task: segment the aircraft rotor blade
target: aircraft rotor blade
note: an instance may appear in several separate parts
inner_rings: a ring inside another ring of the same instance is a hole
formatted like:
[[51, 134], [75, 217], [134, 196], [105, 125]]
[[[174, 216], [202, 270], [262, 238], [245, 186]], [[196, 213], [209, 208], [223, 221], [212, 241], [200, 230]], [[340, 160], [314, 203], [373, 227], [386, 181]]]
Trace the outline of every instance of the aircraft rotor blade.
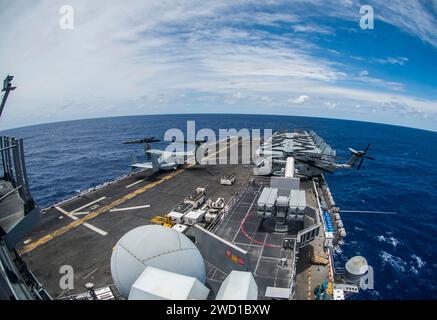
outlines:
[[366, 154], [367, 152], [370, 147], [370, 142], [365, 149], [363, 153]]
[[364, 160], [364, 156], [363, 158], [362, 156], [359, 164], [357, 168], [357, 171], [360, 171], [362, 165]]
[[349, 148], [349, 151], [354, 154], [357, 155], [359, 152], [356, 150], [352, 148]]
[[361, 158], [360, 162], [357, 168], [358, 172], [360, 170], [365, 159], [375, 160], [375, 159], [371, 157], [366, 155], [371, 145], [370, 142], [365, 149], [364, 151], [358, 153]]

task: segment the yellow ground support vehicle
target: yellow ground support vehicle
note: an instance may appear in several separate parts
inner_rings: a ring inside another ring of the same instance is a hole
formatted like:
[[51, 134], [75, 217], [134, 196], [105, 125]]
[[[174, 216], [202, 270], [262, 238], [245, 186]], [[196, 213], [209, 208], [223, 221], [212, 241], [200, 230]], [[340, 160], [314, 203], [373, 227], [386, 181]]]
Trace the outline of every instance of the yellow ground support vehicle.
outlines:
[[311, 257], [311, 263], [314, 265], [324, 265], [324, 266], [328, 264], [329, 262], [329, 260], [323, 256], [315, 254], [312, 254]]
[[156, 216], [152, 218], [151, 221], [152, 222], [156, 224], [161, 225], [165, 227], [172, 228], [174, 224], [171, 220], [170, 217], [166, 216]]

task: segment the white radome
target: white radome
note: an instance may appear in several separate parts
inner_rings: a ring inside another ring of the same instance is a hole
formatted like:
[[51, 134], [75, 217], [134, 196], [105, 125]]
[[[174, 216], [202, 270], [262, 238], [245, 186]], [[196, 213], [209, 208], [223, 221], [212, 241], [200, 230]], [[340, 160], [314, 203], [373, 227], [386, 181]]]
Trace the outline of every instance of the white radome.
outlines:
[[197, 247], [184, 235], [173, 229], [155, 225], [148, 225], [139, 227], [128, 232], [119, 240], [114, 249], [111, 258], [111, 271], [112, 277], [117, 288], [121, 295], [126, 298], [128, 298], [131, 287], [147, 266], [151, 266], [155, 268], [188, 276], [194, 277], [202, 283], [205, 283], [206, 275], [204, 261]]
[[366, 274], [368, 270], [368, 265], [367, 261], [364, 257], [360, 256], [354, 256], [346, 262], [345, 267], [346, 271], [352, 275], [355, 276], [361, 276]]

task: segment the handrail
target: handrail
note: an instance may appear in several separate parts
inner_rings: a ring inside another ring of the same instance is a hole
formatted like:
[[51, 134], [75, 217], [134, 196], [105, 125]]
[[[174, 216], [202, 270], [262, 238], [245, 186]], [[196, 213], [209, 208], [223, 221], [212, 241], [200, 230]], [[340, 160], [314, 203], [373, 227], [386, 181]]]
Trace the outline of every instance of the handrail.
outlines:
[[14, 189], [10, 191], [0, 198], [0, 202], [1, 202], [9, 196], [11, 195], [21, 188], [22, 187], [21, 185], [19, 186]]

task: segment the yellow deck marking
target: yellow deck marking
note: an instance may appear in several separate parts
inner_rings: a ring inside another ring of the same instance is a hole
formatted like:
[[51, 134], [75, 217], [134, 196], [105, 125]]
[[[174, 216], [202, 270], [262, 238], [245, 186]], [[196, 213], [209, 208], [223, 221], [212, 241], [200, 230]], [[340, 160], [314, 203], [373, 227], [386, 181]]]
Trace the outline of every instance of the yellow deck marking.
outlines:
[[[21, 254], [27, 253], [44, 244], [55, 238], [60, 236], [92, 219], [129, 200], [164, 182], [185, 171], [187, 169], [181, 169], [163, 177], [159, 180], [149, 184], [128, 194], [123, 197], [118, 199], [107, 205], [89, 214], [84, 217], [73, 222], [25, 246], [17, 252]], [[188, 165], [187, 168], [194, 166], [192, 165]]]
[[[84, 223], [83, 225], [91, 230], [92, 230], [104, 236], [106, 236], [108, 233], [88, 223]], [[58, 206], [54, 207], [59, 211], [67, 216], [73, 220], [78, 220], [79, 218], [75, 216], [72, 212], [68, 212], [60, 207]], [[89, 213], [90, 212], [86, 213], [89, 214]]]
[[312, 300], [311, 287], [311, 266], [310, 269], [308, 271], [308, 276], [307, 274], [308, 280], [308, 287], [307, 296], [308, 300]]

